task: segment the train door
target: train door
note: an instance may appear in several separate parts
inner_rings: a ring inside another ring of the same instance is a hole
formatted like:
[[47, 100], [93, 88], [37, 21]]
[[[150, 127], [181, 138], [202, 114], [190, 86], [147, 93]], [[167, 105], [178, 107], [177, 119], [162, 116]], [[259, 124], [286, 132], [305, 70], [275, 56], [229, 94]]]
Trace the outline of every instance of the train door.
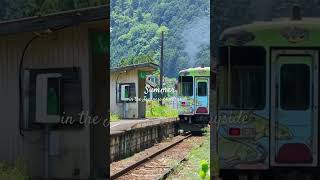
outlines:
[[196, 90], [195, 97], [195, 114], [209, 114], [209, 78], [207, 77], [195, 77], [195, 92]]
[[271, 87], [271, 103], [272, 107], [271, 114], [271, 127], [270, 131], [271, 145], [271, 153], [270, 158], [271, 162], [271, 166], [316, 166], [318, 158], [318, 141], [317, 137], [318, 133], [318, 121], [317, 123], [318, 111], [317, 107], [318, 101], [318, 56], [317, 51], [298, 50], [277, 50], [272, 52], [272, 65], [271, 72], [272, 76]]

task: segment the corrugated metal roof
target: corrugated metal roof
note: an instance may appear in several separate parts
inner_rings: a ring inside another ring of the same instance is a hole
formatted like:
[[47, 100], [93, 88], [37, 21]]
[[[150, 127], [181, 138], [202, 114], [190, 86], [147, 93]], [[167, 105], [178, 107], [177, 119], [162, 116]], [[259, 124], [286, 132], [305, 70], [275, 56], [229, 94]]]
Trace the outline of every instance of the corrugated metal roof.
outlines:
[[155, 70], [159, 68], [159, 66], [157, 64], [153, 63], [140, 63], [142, 64], [127, 65], [129, 66], [119, 67], [113, 68], [112, 67], [111, 72], [126, 71], [127, 71], [135, 69], [145, 68], [149, 68], [153, 70]]

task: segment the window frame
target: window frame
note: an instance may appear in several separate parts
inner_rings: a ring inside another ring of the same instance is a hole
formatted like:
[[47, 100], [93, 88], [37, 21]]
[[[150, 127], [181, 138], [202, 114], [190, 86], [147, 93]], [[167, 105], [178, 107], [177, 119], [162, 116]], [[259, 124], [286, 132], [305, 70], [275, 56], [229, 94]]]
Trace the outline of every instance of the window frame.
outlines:
[[[119, 83], [119, 92], [118, 101], [121, 103], [134, 103], [136, 102], [136, 98], [137, 92], [135, 84], [137, 83]], [[123, 100], [121, 99], [122, 89], [121, 87], [125, 85], [129, 85], [130, 88], [129, 93], [129, 100]], [[132, 87], [134, 87], [134, 91], [133, 94], [134, 94], [133, 96], [135, 97], [130, 97], [131, 92], [130, 92]], [[130, 98], [133, 98], [131, 101]]]

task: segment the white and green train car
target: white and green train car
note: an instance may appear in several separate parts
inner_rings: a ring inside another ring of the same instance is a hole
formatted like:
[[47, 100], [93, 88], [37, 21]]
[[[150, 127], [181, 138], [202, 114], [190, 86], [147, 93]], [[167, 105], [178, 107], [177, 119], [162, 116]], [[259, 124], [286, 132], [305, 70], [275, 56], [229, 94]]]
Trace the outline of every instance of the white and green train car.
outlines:
[[272, 170], [284, 170], [300, 172], [313, 171], [312, 175], [320, 170], [319, 159], [319, 65], [320, 39], [320, 19], [302, 19], [298, 18], [294, 20], [288, 19], [266, 22], [259, 22], [235, 27], [225, 30], [220, 39], [222, 46], [219, 47], [218, 80], [218, 110], [217, 114], [219, 126], [218, 131], [218, 151], [220, 158], [221, 174], [230, 174], [230, 171], [241, 172], [261, 171], [268, 172]]
[[208, 125], [209, 117], [209, 94], [210, 72], [210, 67], [198, 67], [196, 68], [191, 68], [183, 70], [179, 72], [178, 83], [178, 97], [179, 99], [178, 104], [180, 124], [183, 129], [187, 131], [197, 132]]

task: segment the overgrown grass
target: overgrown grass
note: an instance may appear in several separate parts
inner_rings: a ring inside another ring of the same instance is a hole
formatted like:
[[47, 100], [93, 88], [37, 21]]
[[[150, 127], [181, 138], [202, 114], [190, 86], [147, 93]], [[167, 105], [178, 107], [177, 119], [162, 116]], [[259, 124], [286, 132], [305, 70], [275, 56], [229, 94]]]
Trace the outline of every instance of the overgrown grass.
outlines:
[[119, 121], [120, 120], [120, 116], [114, 113], [110, 113], [110, 122], [112, 122]]
[[161, 118], [159, 117], [173, 118], [178, 117], [178, 110], [171, 107], [167, 105], [161, 106], [160, 106], [158, 101], [148, 101], [147, 104], [146, 113], [146, 117], [149, 118]]
[[[206, 130], [205, 136], [206, 136], [202, 146], [198, 148], [192, 150], [189, 156], [186, 158], [187, 160], [178, 166], [175, 170], [168, 178], [170, 180], [176, 180], [180, 179], [189, 180], [201, 180], [203, 179], [201, 170], [202, 170], [204, 162], [206, 162], [210, 169], [210, 136], [208, 131]], [[204, 179], [209, 180], [210, 178], [209, 169]]]
[[26, 169], [22, 162], [17, 162], [15, 166], [11, 166], [5, 163], [1, 162], [0, 163], [0, 180], [27, 180], [31, 179], [26, 175]]

